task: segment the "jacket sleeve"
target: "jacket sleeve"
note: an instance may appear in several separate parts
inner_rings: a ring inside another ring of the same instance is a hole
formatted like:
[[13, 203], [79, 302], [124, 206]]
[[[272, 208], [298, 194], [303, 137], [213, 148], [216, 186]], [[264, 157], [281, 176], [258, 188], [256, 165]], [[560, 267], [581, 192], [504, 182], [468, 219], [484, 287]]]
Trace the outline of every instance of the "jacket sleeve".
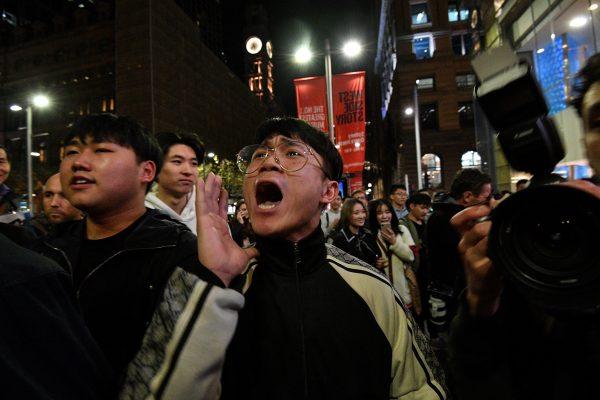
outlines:
[[445, 386], [445, 378], [442, 370], [430, 346], [427, 338], [420, 330], [408, 312], [404, 308], [397, 304], [393, 320], [397, 330], [392, 342], [392, 383], [390, 389], [390, 399], [407, 400], [417, 399], [422, 400], [443, 400], [447, 398], [447, 392]]
[[407, 243], [405, 241], [406, 236], [403, 237], [401, 234], [396, 235], [396, 240], [394, 244], [389, 247], [392, 252], [404, 262], [410, 262], [414, 261], [414, 254], [410, 247], [411, 246]]
[[243, 295], [234, 290], [221, 288], [208, 283], [180, 269], [176, 269], [165, 289], [162, 302], [157, 309], [145, 336], [140, 350], [128, 367], [125, 381], [120, 394], [120, 399], [217, 399], [220, 392], [220, 378], [226, 350], [235, 330], [239, 310], [243, 307], [244, 300]]

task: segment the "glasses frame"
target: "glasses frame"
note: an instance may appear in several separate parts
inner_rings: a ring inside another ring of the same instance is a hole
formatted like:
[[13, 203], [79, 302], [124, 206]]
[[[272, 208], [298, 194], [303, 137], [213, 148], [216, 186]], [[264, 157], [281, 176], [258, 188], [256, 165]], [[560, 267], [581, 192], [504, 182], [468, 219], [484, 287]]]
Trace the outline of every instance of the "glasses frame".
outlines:
[[[322, 164], [316, 156], [311, 147], [303, 141], [291, 139], [286, 139], [273, 148], [263, 144], [256, 144], [243, 147], [236, 155], [236, 165], [240, 171], [246, 175], [253, 174], [259, 170], [272, 153], [275, 161], [285, 172], [297, 172], [304, 168], [308, 163], [309, 155], [312, 155], [315, 159], [319, 167], [326, 177], [331, 180], [330, 176], [324, 168]], [[299, 168], [295, 169], [291, 169], [284, 167], [284, 166], [276, 155], [276, 149], [287, 142], [298, 143], [307, 149], [302, 152], [304, 153], [306, 162]], [[251, 171], [247, 168], [245, 170], [239, 165], [242, 164], [240, 155], [245, 148], [256, 146], [255, 151], [262, 146], [267, 149], [267, 156], [263, 158], [256, 168]]]

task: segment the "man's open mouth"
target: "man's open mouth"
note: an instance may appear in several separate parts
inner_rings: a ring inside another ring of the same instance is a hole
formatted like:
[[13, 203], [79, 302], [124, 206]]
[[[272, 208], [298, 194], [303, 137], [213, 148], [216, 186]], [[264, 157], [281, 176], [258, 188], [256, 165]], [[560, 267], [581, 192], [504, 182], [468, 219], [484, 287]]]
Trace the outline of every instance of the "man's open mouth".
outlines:
[[280, 189], [275, 183], [269, 182], [262, 182], [257, 185], [256, 190], [256, 200], [257, 204], [260, 209], [271, 209], [279, 205], [283, 197], [282, 193]]

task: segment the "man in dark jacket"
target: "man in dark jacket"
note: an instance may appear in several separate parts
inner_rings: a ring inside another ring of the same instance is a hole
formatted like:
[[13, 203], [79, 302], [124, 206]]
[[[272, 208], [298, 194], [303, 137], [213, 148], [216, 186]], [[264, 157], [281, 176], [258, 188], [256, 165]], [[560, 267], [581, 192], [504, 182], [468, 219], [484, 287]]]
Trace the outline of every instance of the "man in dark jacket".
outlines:
[[74, 301], [69, 277], [59, 266], [47, 259], [18, 246], [0, 234], [0, 318], [2, 325], [0, 332], [0, 372], [2, 384], [2, 399], [106, 399], [116, 395], [116, 388], [109, 365], [86, 327]]
[[[221, 271], [211, 272], [198, 262], [196, 238], [184, 225], [144, 206], [144, 197], [160, 166], [160, 151], [152, 136], [133, 119], [107, 114], [86, 116], [75, 123], [65, 140], [65, 157], [61, 164], [60, 174], [63, 192], [71, 204], [87, 214], [85, 220], [73, 222], [65, 232], [46, 238], [38, 247], [40, 252], [55, 259], [70, 273], [84, 319], [119, 380], [122, 398], [144, 398], [151, 393], [159, 398], [161, 394], [196, 396], [206, 387], [195, 378], [218, 379], [218, 369], [207, 367], [219, 353], [223, 357], [225, 347], [232, 334], [237, 310], [244, 300], [235, 291], [222, 289]], [[184, 348], [196, 323], [207, 328], [192, 339], [196, 348], [185, 355], [198, 357], [190, 366], [182, 361], [179, 346]], [[211, 314], [207, 312], [197, 315], [184, 311], [190, 307], [218, 308], [222, 313]], [[209, 344], [200, 342], [209, 337], [213, 329], [221, 336]], [[186, 324], [190, 329], [182, 328], [186, 334], [177, 334], [176, 324]], [[182, 366], [183, 375], [172, 373]], [[234, 314], [223, 323], [222, 316]]]
[[415, 325], [388, 280], [373, 268], [332, 246], [327, 246], [320, 225], [320, 211], [338, 195], [338, 181], [342, 172], [342, 162], [338, 151], [325, 135], [301, 120], [286, 118], [266, 121], [257, 132], [257, 144], [243, 148], [238, 155], [238, 164], [245, 175], [244, 196], [257, 240], [258, 259], [252, 259], [228, 234], [226, 218], [227, 196], [221, 188], [220, 178], [210, 174], [205, 182], [200, 182], [197, 194], [199, 253], [202, 263], [214, 270], [246, 270], [235, 282], [245, 295], [245, 303], [234, 338], [228, 350], [223, 375], [223, 399], [390, 399], [442, 399], [446, 396], [441, 377], [427, 346], [426, 339]]
[[449, 198], [444, 202], [433, 202], [433, 212], [427, 223], [426, 230], [426, 244], [428, 251], [429, 273], [431, 283], [429, 300], [430, 306], [430, 331], [433, 337], [439, 333], [446, 333], [451, 320], [455, 313], [457, 296], [465, 285], [464, 273], [457, 249], [459, 235], [450, 224], [450, 219], [457, 213], [469, 206], [487, 201], [492, 193], [490, 176], [476, 169], [464, 169], [457, 174], [452, 184]]

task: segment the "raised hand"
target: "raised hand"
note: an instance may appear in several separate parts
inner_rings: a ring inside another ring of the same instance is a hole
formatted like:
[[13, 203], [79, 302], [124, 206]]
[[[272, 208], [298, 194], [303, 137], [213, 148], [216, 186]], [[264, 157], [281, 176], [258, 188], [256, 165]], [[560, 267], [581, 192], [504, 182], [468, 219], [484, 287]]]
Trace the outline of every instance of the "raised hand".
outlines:
[[471, 315], [483, 317], [494, 315], [499, 307], [502, 284], [500, 275], [494, 268], [488, 254], [488, 236], [491, 225], [490, 221], [474, 223], [476, 219], [487, 216], [492, 209], [485, 205], [467, 208], [454, 216], [451, 221], [452, 225], [457, 229], [462, 236], [458, 249], [464, 264], [467, 287], [467, 301]]
[[243, 249], [236, 244], [230, 234], [227, 222], [227, 205], [228, 195], [226, 190], [222, 188], [222, 179], [210, 172], [205, 180], [198, 179], [196, 198], [196, 211], [198, 246], [198, 254], [200, 262], [209, 269], [223, 281], [227, 287], [232, 280], [242, 272], [251, 258], [258, 256], [258, 251], [254, 248]]

